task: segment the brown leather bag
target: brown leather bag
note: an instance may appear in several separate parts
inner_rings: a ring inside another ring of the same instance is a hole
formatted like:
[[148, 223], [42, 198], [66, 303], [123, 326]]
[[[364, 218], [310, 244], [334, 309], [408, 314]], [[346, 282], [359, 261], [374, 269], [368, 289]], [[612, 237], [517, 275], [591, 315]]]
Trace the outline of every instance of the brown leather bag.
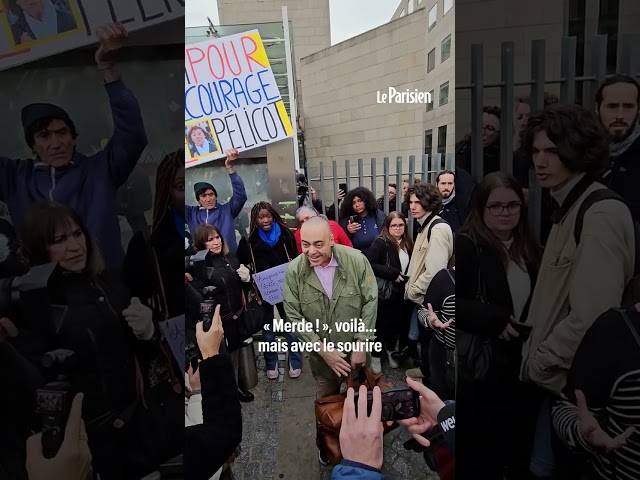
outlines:
[[[347, 396], [346, 392], [338, 394], [321, 397], [315, 400], [316, 430], [317, 428], [316, 443], [322, 458], [332, 464], [339, 464], [342, 458], [339, 439], [344, 403]], [[382, 373], [374, 374], [368, 367], [364, 367], [360, 373], [364, 373], [365, 378], [359, 378], [358, 383], [354, 384], [353, 373], [348, 376], [347, 383], [348, 387], [352, 387], [357, 391], [360, 385], [365, 385], [368, 391], [377, 386], [383, 391], [395, 388], [392, 383], [384, 380]], [[388, 433], [399, 425], [395, 422], [390, 426], [384, 425], [384, 434]]]

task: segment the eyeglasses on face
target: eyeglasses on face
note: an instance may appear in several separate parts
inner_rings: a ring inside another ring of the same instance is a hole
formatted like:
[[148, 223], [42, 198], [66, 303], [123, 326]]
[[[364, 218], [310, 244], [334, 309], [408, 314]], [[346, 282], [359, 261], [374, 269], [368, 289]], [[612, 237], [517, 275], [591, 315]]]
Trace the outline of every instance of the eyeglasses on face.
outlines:
[[388, 228], [397, 228], [395, 229], [404, 228], [405, 226], [405, 224], [393, 224]]
[[514, 215], [520, 212], [522, 204], [519, 202], [511, 202], [507, 204], [502, 204], [496, 203], [487, 205], [486, 209], [487, 208], [490, 214], [494, 216], [498, 216], [502, 215], [506, 211], [510, 215]]

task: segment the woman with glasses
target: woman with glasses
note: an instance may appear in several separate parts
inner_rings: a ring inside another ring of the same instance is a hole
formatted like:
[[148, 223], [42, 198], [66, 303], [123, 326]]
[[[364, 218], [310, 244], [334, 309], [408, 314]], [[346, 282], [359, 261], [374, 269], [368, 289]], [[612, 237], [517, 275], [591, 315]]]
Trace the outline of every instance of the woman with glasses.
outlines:
[[514, 178], [501, 172], [495, 172], [486, 176], [477, 187], [470, 214], [457, 237], [456, 248], [457, 263], [463, 271], [457, 278], [456, 295], [456, 343], [458, 359], [457, 416], [460, 420], [457, 435], [458, 443], [464, 450], [465, 462], [457, 466], [459, 478], [475, 478], [479, 470], [487, 480], [527, 478], [530, 445], [526, 445], [533, 431], [533, 406], [527, 407], [532, 399], [518, 379], [521, 357], [522, 344], [526, 337], [526, 331], [521, 327], [526, 318], [541, 258], [541, 251], [530, 229], [522, 189]]
[[385, 349], [391, 368], [398, 368], [398, 364], [391, 354], [396, 351], [396, 345], [399, 341], [398, 351], [402, 351], [408, 344], [409, 324], [413, 306], [412, 302], [404, 299], [405, 283], [408, 279], [407, 272], [413, 248], [413, 243], [408, 233], [406, 216], [396, 211], [390, 213], [384, 221], [381, 233], [373, 242], [365, 253], [377, 278], [379, 289], [378, 309], [376, 323], [376, 342], [383, 344], [380, 352], [373, 351], [371, 367], [375, 374], [381, 371], [381, 359], [382, 353]]

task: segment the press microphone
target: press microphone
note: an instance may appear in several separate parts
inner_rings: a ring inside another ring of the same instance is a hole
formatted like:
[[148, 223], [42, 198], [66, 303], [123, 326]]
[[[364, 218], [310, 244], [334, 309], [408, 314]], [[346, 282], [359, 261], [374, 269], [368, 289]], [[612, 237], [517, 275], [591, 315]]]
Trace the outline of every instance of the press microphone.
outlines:
[[[444, 446], [450, 449], [455, 449], [455, 402], [450, 402], [443, 407], [438, 413], [437, 418], [437, 424], [432, 428], [421, 435], [428, 440], [432, 446]], [[405, 450], [412, 450], [417, 453], [421, 453], [430, 447], [425, 447], [416, 440], [412, 438], [403, 444]]]

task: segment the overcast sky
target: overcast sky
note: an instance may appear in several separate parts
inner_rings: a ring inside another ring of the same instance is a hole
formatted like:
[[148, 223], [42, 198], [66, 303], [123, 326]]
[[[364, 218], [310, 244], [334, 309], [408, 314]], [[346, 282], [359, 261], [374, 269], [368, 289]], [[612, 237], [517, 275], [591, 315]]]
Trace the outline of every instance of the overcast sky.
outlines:
[[[331, 35], [332, 45], [377, 27], [388, 22], [399, 4], [399, 0], [330, 0]], [[198, 26], [207, 25], [207, 16], [215, 25], [219, 23], [216, 0], [186, 0], [186, 9], [185, 20], [187, 26]]]

